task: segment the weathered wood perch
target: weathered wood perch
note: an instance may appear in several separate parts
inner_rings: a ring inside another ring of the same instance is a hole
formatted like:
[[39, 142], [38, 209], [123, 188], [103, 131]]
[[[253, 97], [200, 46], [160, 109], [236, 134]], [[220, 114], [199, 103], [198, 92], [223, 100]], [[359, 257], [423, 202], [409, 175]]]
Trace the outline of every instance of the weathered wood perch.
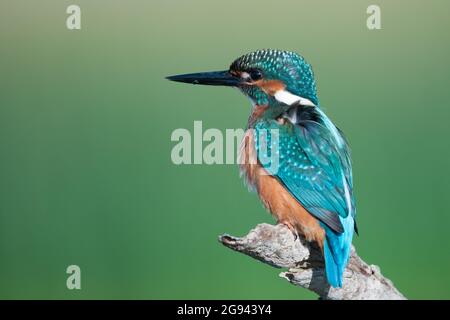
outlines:
[[379, 267], [374, 265], [369, 265], [360, 258], [352, 246], [350, 261], [344, 274], [343, 288], [333, 288], [328, 285], [325, 274], [323, 257], [319, 247], [315, 244], [306, 241], [300, 236], [296, 241], [290, 229], [283, 225], [259, 224], [245, 236], [241, 238], [235, 237], [225, 234], [219, 237], [219, 241], [227, 247], [250, 256], [265, 263], [278, 268], [288, 268], [288, 272], [283, 272], [279, 275], [293, 284], [310, 290], [318, 294], [321, 299], [342, 300], [402, 300], [406, 299], [394, 286], [392, 282], [381, 274]]

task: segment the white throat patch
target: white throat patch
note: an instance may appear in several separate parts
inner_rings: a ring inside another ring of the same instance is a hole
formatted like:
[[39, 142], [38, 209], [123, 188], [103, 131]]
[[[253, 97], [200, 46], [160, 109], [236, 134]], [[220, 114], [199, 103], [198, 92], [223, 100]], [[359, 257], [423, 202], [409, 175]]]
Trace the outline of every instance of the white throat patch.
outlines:
[[297, 103], [301, 105], [310, 106], [316, 106], [313, 102], [308, 99], [295, 95], [290, 92], [286, 90], [280, 90], [276, 92], [274, 96], [276, 100], [280, 102], [285, 104], [290, 105]]
[[[274, 96], [276, 100], [287, 105], [299, 104], [305, 106], [317, 107], [314, 103], [308, 99], [295, 95], [288, 91], [283, 89], [276, 92]], [[341, 148], [344, 142], [336, 127], [326, 115], [318, 108], [317, 110], [321, 115], [327, 128], [330, 130], [338, 145]], [[294, 122], [298, 121], [295, 117]]]

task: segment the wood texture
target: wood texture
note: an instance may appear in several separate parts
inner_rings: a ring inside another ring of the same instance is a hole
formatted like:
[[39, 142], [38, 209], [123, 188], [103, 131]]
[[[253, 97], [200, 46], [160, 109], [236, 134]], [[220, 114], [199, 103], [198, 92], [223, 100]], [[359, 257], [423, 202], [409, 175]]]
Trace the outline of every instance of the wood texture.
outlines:
[[392, 282], [382, 275], [378, 266], [367, 264], [358, 256], [354, 247], [352, 247], [350, 260], [344, 275], [343, 288], [333, 288], [328, 285], [326, 278], [322, 254], [318, 246], [305, 240], [301, 236], [295, 240], [293, 233], [284, 225], [259, 224], [245, 236], [240, 238], [225, 234], [219, 237], [219, 241], [227, 247], [252, 257], [274, 267], [289, 269], [279, 275], [293, 284], [317, 293], [321, 299], [334, 300], [402, 300], [406, 299], [394, 286]]

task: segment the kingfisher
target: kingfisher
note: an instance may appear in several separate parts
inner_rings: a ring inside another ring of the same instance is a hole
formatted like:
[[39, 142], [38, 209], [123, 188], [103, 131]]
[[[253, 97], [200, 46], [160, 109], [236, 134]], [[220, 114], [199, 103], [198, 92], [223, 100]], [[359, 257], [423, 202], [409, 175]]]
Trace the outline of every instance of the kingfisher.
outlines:
[[246, 54], [234, 60], [228, 70], [175, 75], [166, 78], [172, 81], [204, 85], [225, 86], [237, 88], [250, 99], [252, 106], [245, 132], [240, 148], [240, 171], [250, 189], [256, 191], [265, 208], [273, 215], [277, 222], [286, 225], [293, 233], [296, 241], [300, 233], [308, 241], [317, 243], [323, 253], [327, 281], [333, 287], [342, 287], [344, 271], [349, 260], [353, 235], [358, 233], [355, 218], [356, 211], [353, 189], [352, 164], [349, 145], [343, 133], [330, 119], [321, 108], [317, 94], [316, 83], [311, 65], [299, 54], [288, 51], [269, 49], [263, 49]]

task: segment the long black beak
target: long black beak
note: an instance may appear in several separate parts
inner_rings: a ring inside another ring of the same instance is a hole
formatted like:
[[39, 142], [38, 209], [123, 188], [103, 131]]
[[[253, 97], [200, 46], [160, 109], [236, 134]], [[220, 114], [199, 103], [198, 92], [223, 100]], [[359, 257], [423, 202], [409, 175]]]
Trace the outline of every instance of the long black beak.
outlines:
[[185, 74], [166, 77], [167, 79], [172, 81], [188, 83], [195, 84], [207, 85], [224, 86], [237, 86], [241, 83], [241, 79], [232, 75], [227, 71], [216, 71], [212, 72], [208, 72]]

